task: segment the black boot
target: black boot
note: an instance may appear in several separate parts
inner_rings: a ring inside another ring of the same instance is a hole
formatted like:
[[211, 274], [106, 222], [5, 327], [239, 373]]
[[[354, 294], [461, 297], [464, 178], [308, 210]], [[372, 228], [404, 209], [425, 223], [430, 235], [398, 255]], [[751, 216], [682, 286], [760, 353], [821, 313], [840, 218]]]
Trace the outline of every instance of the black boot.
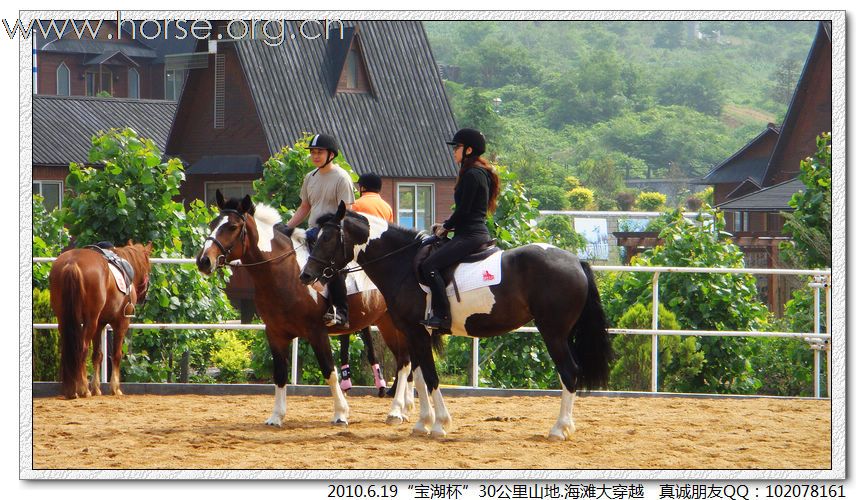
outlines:
[[328, 310], [324, 315], [325, 326], [334, 327], [341, 330], [345, 330], [349, 328], [349, 320], [345, 278], [344, 274], [340, 273], [328, 282], [329, 299], [331, 305]]
[[428, 276], [428, 281], [431, 292], [431, 301], [432, 315], [428, 318], [420, 322], [425, 327], [439, 331], [436, 333], [450, 333], [451, 323], [449, 305], [446, 292], [446, 286], [442, 277], [437, 271], [431, 271]]

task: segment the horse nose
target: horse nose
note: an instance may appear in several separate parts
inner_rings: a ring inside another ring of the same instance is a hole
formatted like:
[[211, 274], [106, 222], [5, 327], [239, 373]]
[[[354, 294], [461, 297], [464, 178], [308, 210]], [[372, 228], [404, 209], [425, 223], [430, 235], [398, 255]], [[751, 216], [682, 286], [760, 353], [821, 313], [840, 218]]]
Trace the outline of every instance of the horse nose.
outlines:
[[303, 284], [308, 285], [314, 281], [313, 277], [308, 273], [307, 272], [303, 272], [300, 276], [300, 280]]
[[209, 257], [203, 255], [198, 258], [197, 262], [197, 266], [200, 272], [208, 275], [211, 271], [211, 263]]

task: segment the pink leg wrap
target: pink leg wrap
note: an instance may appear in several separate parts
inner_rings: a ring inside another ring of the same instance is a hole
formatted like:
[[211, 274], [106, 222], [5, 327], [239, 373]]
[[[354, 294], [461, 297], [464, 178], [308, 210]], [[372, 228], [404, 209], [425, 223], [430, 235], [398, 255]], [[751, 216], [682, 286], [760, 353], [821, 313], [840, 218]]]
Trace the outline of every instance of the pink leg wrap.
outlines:
[[383, 376], [381, 368], [379, 364], [372, 365], [372, 369], [374, 376], [375, 382], [375, 386], [379, 388], [384, 388], [387, 386]]
[[347, 391], [351, 389], [352, 385], [350, 377], [350, 369], [348, 364], [341, 366], [341, 377], [340, 386], [343, 391]]

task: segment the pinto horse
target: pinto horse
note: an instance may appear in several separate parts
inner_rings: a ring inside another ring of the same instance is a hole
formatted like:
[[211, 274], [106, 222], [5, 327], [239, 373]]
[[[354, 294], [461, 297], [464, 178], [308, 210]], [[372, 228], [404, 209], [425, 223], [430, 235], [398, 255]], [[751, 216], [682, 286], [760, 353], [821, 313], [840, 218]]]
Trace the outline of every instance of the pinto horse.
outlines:
[[[461, 292], [461, 302], [451, 299], [452, 334], [476, 337], [497, 336], [511, 331], [534, 319], [558, 372], [563, 387], [560, 413], [549, 434], [550, 439], [566, 439], [576, 431], [572, 416], [576, 390], [600, 388], [607, 383], [612, 355], [606, 320], [590, 266], [572, 254], [547, 244], [532, 244], [503, 252], [502, 257], [502, 281], [498, 285]], [[419, 323], [426, 315], [426, 298], [418, 283], [413, 262], [421, 243], [422, 234], [390, 224], [379, 218], [346, 211], [344, 204], [340, 204], [337, 214], [322, 224], [319, 238], [301, 275], [303, 283], [311, 283], [344, 267], [352, 260], [358, 263], [383, 294], [394, 322], [409, 338], [414, 377], [421, 401], [420, 419], [413, 429], [413, 433], [445, 436], [451, 421], [439, 388], [439, 380], [432, 357], [431, 343], [435, 338]]]
[[413, 390], [406, 382], [410, 370], [408, 345], [404, 336], [393, 324], [382, 295], [375, 289], [349, 296], [350, 331], [325, 327], [322, 319], [328, 304], [313, 288], [302, 284], [298, 278], [309, 254], [304, 230], [295, 229], [290, 237], [274, 229], [274, 225], [281, 220], [277, 210], [263, 204], [253, 205], [250, 198], [224, 200], [222, 192], [216, 191], [216, 200], [220, 213], [211, 224], [212, 233], [206, 240], [196, 259], [198, 270], [207, 275], [226, 263], [247, 268], [254, 284], [254, 299], [257, 311], [265, 324], [265, 331], [273, 358], [273, 375], [275, 386], [275, 400], [272, 414], [264, 423], [268, 425], [281, 426], [286, 413], [287, 358], [292, 340], [297, 337], [306, 339], [313, 348], [323, 376], [329, 385], [334, 402], [333, 425], [347, 425], [349, 413], [348, 403], [340, 387], [328, 336], [343, 334], [372, 325], [377, 325], [386, 344], [394, 354], [398, 370], [396, 394], [386, 421], [392, 425], [408, 421], [407, 413], [413, 406]]
[[[100, 368], [102, 360], [101, 337], [100, 333], [106, 325], [111, 325], [114, 335], [110, 388], [113, 395], [122, 395], [119, 378], [123, 341], [129, 327], [130, 319], [127, 315], [131, 310], [130, 306], [144, 301], [149, 283], [151, 245], [133, 244], [131, 239], [126, 246], [111, 249], [133, 267], [134, 275], [128, 295], [120, 291], [109, 268], [110, 264], [99, 251], [86, 248], [72, 249], [62, 253], [53, 264], [49, 276], [51, 306], [58, 320], [61, 350], [61, 379], [63, 395], [69, 399], [101, 395], [100, 382]], [[92, 358], [93, 372], [89, 387], [87, 379], [86, 360], [88, 348], [92, 342], [93, 346]]]

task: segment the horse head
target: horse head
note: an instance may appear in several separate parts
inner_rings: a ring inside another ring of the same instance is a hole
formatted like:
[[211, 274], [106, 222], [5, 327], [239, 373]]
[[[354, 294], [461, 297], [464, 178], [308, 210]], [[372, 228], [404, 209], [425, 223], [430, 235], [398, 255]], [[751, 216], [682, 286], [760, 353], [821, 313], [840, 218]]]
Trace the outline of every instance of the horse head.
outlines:
[[239, 260], [246, 252], [254, 235], [255, 227], [248, 215], [254, 215], [255, 209], [249, 195], [245, 196], [242, 200], [231, 199], [226, 202], [220, 190], [216, 190], [216, 200], [220, 213], [210, 224], [211, 234], [206, 238], [202, 248], [196, 259], [198, 270], [204, 274], [209, 274], [228, 262]]
[[365, 243], [366, 238], [356, 232], [350, 223], [354, 218], [346, 219], [346, 208], [345, 203], [341, 201], [337, 211], [333, 216], [326, 216], [316, 221], [319, 225], [320, 231], [308, 260], [302, 271], [300, 278], [302, 283], [308, 285], [320, 279], [325, 281], [333, 277], [339, 270], [344, 268], [354, 257], [354, 253], [351, 249], [356, 245]]

